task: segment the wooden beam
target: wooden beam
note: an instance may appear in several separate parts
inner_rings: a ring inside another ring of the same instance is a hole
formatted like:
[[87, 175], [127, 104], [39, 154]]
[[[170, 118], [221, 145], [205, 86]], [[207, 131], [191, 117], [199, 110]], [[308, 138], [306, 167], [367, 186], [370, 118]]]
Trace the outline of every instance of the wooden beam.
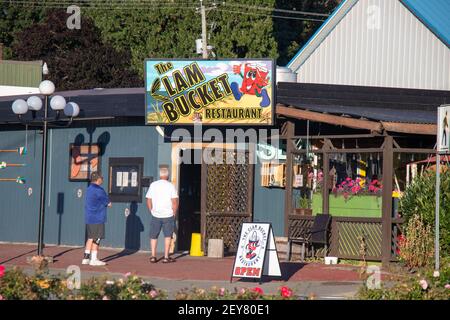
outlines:
[[292, 137], [295, 133], [295, 123], [291, 121], [288, 121], [286, 127], [286, 134], [288, 138], [287, 142], [286, 151], [286, 174], [285, 197], [285, 203], [284, 226], [284, 236], [289, 237], [289, 215], [291, 215], [293, 211], [292, 206], [292, 168], [293, 162], [292, 160], [294, 148], [293, 144]]
[[436, 135], [437, 133], [437, 125], [435, 124], [424, 124], [408, 123], [390, 122], [386, 122], [382, 121], [381, 123], [385, 130], [389, 131], [405, 133], [413, 134]]
[[345, 126], [350, 128], [370, 130], [376, 132], [381, 132], [383, 128], [382, 127], [381, 123], [372, 121], [350, 118], [316, 112], [308, 111], [296, 108], [291, 107], [287, 107], [281, 104], [277, 104], [276, 109], [276, 113], [279, 115], [283, 115], [285, 116], [302, 120], [309, 120], [317, 122], [327, 123], [335, 125], [340, 125]]
[[317, 112], [309, 111], [292, 107], [288, 107], [282, 104], [277, 104], [276, 109], [276, 114], [301, 120], [308, 120], [312, 121], [345, 126], [350, 128], [371, 130], [373, 132], [382, 132], [384, 130], [393, 132], [413, 134], [436, 135], [437, 131], [437, 124], [431, 124], [407, 123], [382, 121], [380, 122], [350, 118]]
[[393, 163], [393, 138], [390, 136], [386, 136], [385, 140], [383, 153], [382, 182], [382, 247], [381, 249], [383, 266], [387, 266], [391, 259], [391, 248], [392, 226], [392, 202], [393, 180], [394, 172]]

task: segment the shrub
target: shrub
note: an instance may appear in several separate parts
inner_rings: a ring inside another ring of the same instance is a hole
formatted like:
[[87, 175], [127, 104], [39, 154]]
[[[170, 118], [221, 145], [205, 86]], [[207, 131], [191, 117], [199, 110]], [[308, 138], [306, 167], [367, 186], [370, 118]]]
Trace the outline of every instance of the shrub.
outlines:
[[[22, 270], [15, 268], [3, 273], [3, 269], [0, 269], [0, 300], [6, 299], [9, 300], [25, 299], [30, 300], [60, 300], [64, 299], [71, 300], [164, 300], [168, 298], [167, 294], [163, 291], [156, 289], [153, 285], [134, 275], [126, 274], [125, 277], [113, 280], [109, 280], [105, 277], [99, 278], [92, 278], [82, 284], [80, 289], [69, 289], [66, 285], [66, 278], [61, 276], [51, 276], [47, 273], [40, 270], [31, 276], [25, 274]], [[259, 287], [247, 289], [243, 288], [234, 290], [232, 293], [224, 288], [218, 288], [214, 287], [210, 290], [195, 288], [179, 290], [175, 295], [175, 299], [180, 300], [291, 300], [296, 298], [291, 289], [283, 285], [279, 290], [277, 294], [270, 295], [264, 294], [263, 290]]]
[[[405, 191], [400, 200], [400, 209], [407, 222], [416, 215], [422, 217], [425, 224], [430, 227], [434, 235], [435, 209], [435, 200], [436, 194], [435, 190], [436, 180], [436, 176], [435, 172], [431, 170], [427, 170], [421, 175], [415, 178]], [[446, 170], [441, 174], [440, 207], [440, 234], [441, 254], [446, 255], [450, 255], [450, 170]]]
[[419, 274], [415, 277], [409, 276], [396, 283], [391, 287], [382, 287], [378, 289], [370, 289], [365, 286], [361, 287], [357, 294], [357, 298], [363, 300], [450, 300], [450, 267], [448, 266], [441, 271], [440, 277], [436, 278], [432, 277], [432, 271], [427, 272], [423, 275]]
[[0, 294], [3, 299], [24, 300], [49, 300], [64, 299], [68, 298], [70, 291], [67, 289], [65, 279], [62, 279], [55, 276], [48, 276], [43, 273], [38, 273], [34, 276], [31, 277], [27, 275], [21, 270], [17, 268], [5, 272], [3, 277], [0, 278]]
[[406, 236], [401, 238], [399, 242], [399, 254], [400, 260], [404, 261], [409, 268], [424, 267], [431, 261], [434, 254], [434, 245], [433, 240], [434, 240], [430, 225], [426, 225], [420, 215], [416, 214], [407, 222], [405, 230]]

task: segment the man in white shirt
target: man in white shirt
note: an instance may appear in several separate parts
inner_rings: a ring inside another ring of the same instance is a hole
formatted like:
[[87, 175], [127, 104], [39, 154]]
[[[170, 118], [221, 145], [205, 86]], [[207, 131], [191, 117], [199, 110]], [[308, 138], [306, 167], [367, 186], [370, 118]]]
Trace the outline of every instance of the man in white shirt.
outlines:
[[150, 228], [150, 233], [151, 255], [150, 262], [155, 263], [157, 262], [156, 254], [157, 240], [161, 229], [163, 230], [164, 238], [164, 257], [162, 262], [165, 263], [176, 262], [173, 258], [169, 257], [169, 251], [172, 235], [174, 231], [175, 217], [178, 207], [178, 196], [176, 188], [172, 183], [168, 181], [169, 177], [169, 170], [162, 166], [159, 173], [160, 179], [152, 183], [151, 184], [146, 195], [147, 201], [147, 206], [152, 216]]

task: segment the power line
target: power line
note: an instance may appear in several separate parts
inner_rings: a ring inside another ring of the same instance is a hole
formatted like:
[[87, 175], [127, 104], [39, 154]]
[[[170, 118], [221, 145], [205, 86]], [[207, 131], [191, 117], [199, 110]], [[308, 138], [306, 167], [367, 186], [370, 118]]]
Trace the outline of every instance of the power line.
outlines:
[[328, 17], [329, 15], [330, 14], [311, 12], [301, 11], [293, 10], [295, 9], [290, 10], [286, 9], [282, 9], [266, 7], [258, 6], [254, 6], [239, 4], [230, 3], [224, 2], [224, 6], [229, 6], [245, 8], [252, 9], [269, 11], [273, 11], [277, 12], [295, 14], [307, 15], [316, 16]]
[[[190, 1], [144, 0], [111, 1], [109, 2], [83, 0], [76, 2], [66, 0], [40, 1], [11, 0], [8, 2], [12, 4], [33, 5], [38, 7], [61, 8], [65, 8], [70, 5], [85, 5], [90, 8], [97, 9], [148, 9], [195, 9], [199, 6], [191, 6], [196, 3]], [[259, 6], [253, 6], [233, 3], [223, 2], [221, 5], [225, 7], [227, 6], [250, 9], [256, 10], [294, 14], [328, 17], [328, 14], [302, 11], [282, 9]], [[292, 17], [276, 15], [271, 15], [276, 18], [296, 19]], [[312, 19], [297, 19], [298, 20], [322, 21], [324, 20]], [[256, 15], [260, 13], [253, 13]], [[242, 13], [240, 10], [238, 13]]]
[[322, 22], [325, 20], [320, 19], [308, 18], [294, 17], [282, 16], [269, 14], [259, 13], [254, 13], [238, 11], [226, 9], [215, 9], [218, 11], [233, 13], [237, 13], [246, 15], [263, 16], [275, 18], [287, 19], [296, 20], [310, 21], [317, 22]]

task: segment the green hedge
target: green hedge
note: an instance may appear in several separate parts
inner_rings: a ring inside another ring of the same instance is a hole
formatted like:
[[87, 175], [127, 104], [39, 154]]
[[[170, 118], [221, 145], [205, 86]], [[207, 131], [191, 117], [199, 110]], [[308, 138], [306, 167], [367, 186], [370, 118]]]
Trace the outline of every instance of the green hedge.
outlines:
[[[431, 225], [434, 233], [435, 218], [436, 176], [435, 171], [429, 170], [423, 174], [415, 178], [405, 191], [400, 201], [400, 210], [407, 221], [415, 215], [420, 215], [426, 224]], [[441, 254], [449, 256], [450, 252], [450, 170], [446, 170], [441, 176], [440, 201], [440, 234]]]

